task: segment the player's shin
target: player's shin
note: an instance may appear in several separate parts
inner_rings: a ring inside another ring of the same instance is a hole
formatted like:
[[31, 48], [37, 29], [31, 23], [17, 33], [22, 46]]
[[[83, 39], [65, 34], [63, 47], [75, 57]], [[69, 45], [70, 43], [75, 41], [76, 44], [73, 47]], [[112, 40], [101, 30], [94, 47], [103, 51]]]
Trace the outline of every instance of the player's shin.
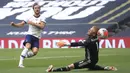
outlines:
[[25, 46], [23, 50], [24, 51], [22, 51], [20, 56], [19, 67], [23, 67], [23, 61], [27, 54], [28, 50]]
[[25, 58], [27, 54], [28, 50], [28, 48], [24, 47], [23, 51], [21, 53], [21, 57]]
[[104, 67], [98, 65], [94, 65], [96, 66], [89, 67], [89, 70], [104, 70]]
[[66, 67], [56, 68], [58, 69], [53, 69], [52, 72], [64, 71], [70, 71], [71, 70], [67, 65]]

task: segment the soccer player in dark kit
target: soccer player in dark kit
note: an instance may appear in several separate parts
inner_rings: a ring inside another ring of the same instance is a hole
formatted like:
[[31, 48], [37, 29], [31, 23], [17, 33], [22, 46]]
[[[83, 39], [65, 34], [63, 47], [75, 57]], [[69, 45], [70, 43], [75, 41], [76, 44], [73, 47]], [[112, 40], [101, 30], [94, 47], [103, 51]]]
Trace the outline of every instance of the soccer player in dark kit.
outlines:
[[49, 72], [58, 72], [65, 71], [69, 71], [73, 69], [79, 69], [88, 68], [90, 70], [106, 70], [110, 71], [108, 70], [112, 71], [110, 70], [114, 71], [118, 69], [117, 68], [112, 66], [108, 66], [104, 67], [97, 65], [98, 61], [99, 47], [99, 39], [97, 33], [99, 29], [97, 26], [92, 26], [88, 31], [87, 35], [89, 36], [84, 40], [80, 42], [75, 42], [68, 44], [64, 43], [66, 42], [61, 41], [56, 44], [60, 47], [67, 46], [77, 47], [75, 46], [81, 46], [85, 47], [85, 59], [84, 59], [80, 61], [78, 61], [67, 66], [58, 68], [53, 68], [53, 65], [50, 65], [46, 71]]

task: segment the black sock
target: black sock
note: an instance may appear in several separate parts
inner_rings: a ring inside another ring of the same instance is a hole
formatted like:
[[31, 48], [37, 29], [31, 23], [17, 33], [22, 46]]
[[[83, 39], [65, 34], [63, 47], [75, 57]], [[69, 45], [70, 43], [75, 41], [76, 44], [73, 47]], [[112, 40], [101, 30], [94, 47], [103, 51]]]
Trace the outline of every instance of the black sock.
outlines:
[[26, 58], [25, 56], [21, 55], [21, 57]]
[[88, 69], [93, 70], [104, 70], [104, 67], [97, 65], [96, 65], [93, 67]]
[[68, 67], [63, 67], [55, 69], [51, 70], [54, 72], [63, 71], [70, 71], [70, 68]]

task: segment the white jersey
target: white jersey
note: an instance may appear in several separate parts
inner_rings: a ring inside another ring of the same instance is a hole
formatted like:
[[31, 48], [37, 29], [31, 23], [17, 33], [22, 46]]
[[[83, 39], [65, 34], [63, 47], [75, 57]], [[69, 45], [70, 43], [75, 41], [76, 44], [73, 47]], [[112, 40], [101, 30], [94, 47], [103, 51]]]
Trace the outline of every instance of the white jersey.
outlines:
[[[35, 26], [29, 24], [28, 34], [31, 35], [32, 35], [40, 39], [41, 38], [41, 34], [43, 29], [41, 29], [36, 26]], [[31, 21], [35, 23], [37, 23], [41, 21], [45, 22], [46, 24], [45, 18], [40, 16], [38, 17], [32, 16], [24, 20], [27, 24], [28, 21]]]

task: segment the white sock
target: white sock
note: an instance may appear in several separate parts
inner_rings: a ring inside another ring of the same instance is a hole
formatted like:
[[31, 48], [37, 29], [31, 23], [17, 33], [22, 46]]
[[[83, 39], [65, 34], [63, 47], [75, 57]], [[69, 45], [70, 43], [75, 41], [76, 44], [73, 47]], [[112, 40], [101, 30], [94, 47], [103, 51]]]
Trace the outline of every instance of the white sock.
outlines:
[[27, 54], [28, 50], [25, 46], [23, 50], [21, 53], [20, 60], [19, 61], [19, 65], [23, 65], [23, 61]]
[[34, 53], [32, 51], [28, 51], [27, 54], [28, 59], [29, 58], [34, 56]]
[[24, 58], [20, 56], [19, 65], [19, 66], [24, 64], [23, 63]]

